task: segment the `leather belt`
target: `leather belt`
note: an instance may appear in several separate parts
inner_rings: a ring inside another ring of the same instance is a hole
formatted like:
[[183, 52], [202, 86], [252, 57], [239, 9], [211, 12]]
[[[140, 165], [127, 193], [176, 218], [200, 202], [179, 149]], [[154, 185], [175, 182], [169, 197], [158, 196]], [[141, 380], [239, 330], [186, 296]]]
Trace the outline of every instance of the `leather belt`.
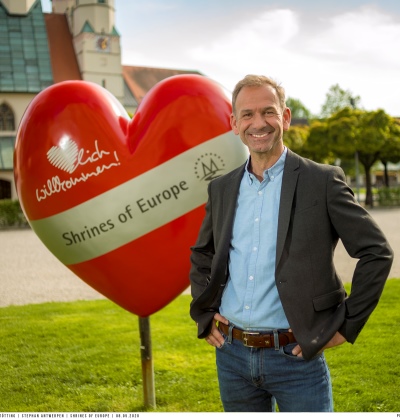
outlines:
[[[247, 347], [268, 348], [275, 348], [275, 340], [273, 332], [269, 333], [264, 333], [247, 331], [236, 328], [232, 328], [232, 338], [239, 340]], [[284, 346], [291, 343], [296, 343], [296, 340], [292, 332], [278, 332], [279, 346]], [[229, 326], [219, 322], [219, 328], [227, 337], [229, 334]]]

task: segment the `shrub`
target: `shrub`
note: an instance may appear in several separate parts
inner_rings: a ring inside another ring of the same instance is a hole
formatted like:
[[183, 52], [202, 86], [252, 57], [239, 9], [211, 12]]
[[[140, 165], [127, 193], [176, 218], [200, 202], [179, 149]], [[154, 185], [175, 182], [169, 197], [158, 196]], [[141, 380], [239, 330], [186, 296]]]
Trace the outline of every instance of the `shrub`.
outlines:
[[400, 187], [383, 187], [385, 188], [380, 188], [378, 191], [377, 197], [379, 205], [384, 206], [389, 206], [400, 205]]
[[11, 227], [25, 227], [29, 225], [22, 211], [19, 201], [17, 200], [3, 199], [5, 200], [0, 200], [0, 228]]

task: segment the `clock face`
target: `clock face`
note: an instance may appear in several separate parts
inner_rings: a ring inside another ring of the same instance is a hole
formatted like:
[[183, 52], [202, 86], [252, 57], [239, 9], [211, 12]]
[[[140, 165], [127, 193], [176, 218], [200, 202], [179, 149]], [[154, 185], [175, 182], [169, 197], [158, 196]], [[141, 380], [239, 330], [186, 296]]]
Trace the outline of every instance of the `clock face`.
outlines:
[[109, 49], [109, 39], [106, 37], [98, 37], [96, 43], [96, 48], [101, 51], [108, 51]]

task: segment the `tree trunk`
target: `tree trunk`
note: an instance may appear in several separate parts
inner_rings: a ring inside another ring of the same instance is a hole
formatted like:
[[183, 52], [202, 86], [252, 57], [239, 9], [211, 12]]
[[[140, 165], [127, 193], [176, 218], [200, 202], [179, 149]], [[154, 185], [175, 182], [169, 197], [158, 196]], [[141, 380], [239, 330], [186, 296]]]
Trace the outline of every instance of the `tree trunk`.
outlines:
[[364, 166], [365, 171], [366, 183], [366, 192], [365, 205], [368, 206], [373, 207], [373, 198], [371, 180], [371, 166]]
[[388, 166], [387, 168], [388, 162], [384, 161], [381, 161], [384, 167], [384, 183], [385, 187], [389, 188], [389, 183]]
[[379, 152], [374, 153], [373, 155], [369, 154], [365, 154], [359, 153], [359, 157], [360, 161], [364, 167], [366, 180], [366, 194], [365, 205], [368, 206], [373, 207], [373, 198], [371, 180], [371, 169], [373, 165], [377, 160], [379, 155]]

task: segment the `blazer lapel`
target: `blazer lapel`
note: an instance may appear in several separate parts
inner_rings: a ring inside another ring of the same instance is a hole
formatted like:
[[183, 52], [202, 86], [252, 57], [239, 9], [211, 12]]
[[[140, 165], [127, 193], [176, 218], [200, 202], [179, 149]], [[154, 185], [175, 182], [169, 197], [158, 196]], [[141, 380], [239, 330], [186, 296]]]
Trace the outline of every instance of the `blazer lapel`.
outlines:
[[279, 214], [277, 239], [276, 260], [276, 268], [278, 266], [284, 246], [286, 238], [291, 217], [292, 205], [297, 183], [299, 172], [299, 157], [288, 149], [284, 170], [282, 183], [280, 203]]
[[[223, 242], [230, 244], [230, 238], [232, 234], [232, 230], [236, 206], [238, 194], [244, 170], [245, 165], [243, 165], [234, 171], [227, 181], [224, 186], [222, 205], [223, 205], [223, 213], [225, 218], [221, 231], [221, 238], [223, 238]], [[226, 237], [227, 234], [230, 237]]]
[[240, 186], [244, 171], [245, 165], [243, 165], [230, 174], [231, 175], [224, 186], [223, 199], [223, 204], [224, 214], [227, 214], [233, 221], [233, 218], [236, 206], [238, 194]]

